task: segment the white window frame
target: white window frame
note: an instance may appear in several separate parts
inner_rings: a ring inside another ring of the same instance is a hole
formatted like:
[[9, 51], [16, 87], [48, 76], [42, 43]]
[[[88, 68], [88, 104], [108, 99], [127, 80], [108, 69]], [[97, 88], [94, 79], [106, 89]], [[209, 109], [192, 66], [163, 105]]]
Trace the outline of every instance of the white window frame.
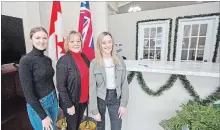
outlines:
[[[163, 24], [166, 30], [165, 29], [165, 34], [167, 35], [163, 36], [162, 40], [161, 55], [160, 61], [165, 61], [167, 60], [167, 56], [168, 50], [167, 51], [168, 45], [169, 35], [170, 23], [170, 19], [167, 20], [153, 21], [149, 21], [148, 23], [148, 21], [141, 23], [138, 24], [139, 31], [138, 32], [138, 60], [143, 59], [143, 55], [144, 51], [143, 47], [144, 43], [144, 33], [140, 33], [142, 32], [140, 30], [147, 26], [153, 26], [161, 24]], [[147, 59], [150, 60], [154, 60], [152, 59]]]
[[[177, 37], [176, 56], [175, 61], [179, 61], [178, 62], [182, 61], [181, 59], [182, 45], [182, 41], [184, 34], [182, 28], [181, 30], [181, 26], [182, 22], [183, 24], [187, 22], [195, 22], [195, 23], [202, 20], [206, 21], [209, 20], [213, 20], [211, 21], [210, 21], [212, 25], [212, 28], [207, 28], [207, 33], [210, 32], [206, 37], [206, 41], [210, 41], [212, 43], [208, 44], [206, 43], [205, 45], [203, 57], [203, 63], [206, 59], [208, 63], [209, 62], [213, 62], [212, 61], [213, 54], [215, 47], [217, 32], [218, 24], [219, 20], [219, 16], [208, 16], [206, 17], [196, 18], [180, 19], [178, 22], [178, 30]], [[191, 62], [202, 62], [200, 61], [196, 61], [188, 60]]]

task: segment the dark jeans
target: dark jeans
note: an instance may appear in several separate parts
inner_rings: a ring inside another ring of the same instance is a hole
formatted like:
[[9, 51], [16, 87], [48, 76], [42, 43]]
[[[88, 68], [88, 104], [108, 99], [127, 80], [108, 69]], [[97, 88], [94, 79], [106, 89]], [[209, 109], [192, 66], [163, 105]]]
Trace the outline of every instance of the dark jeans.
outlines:
[[109, 114], [111, 125], [111, 130], [121, 130], [122, 122], [121, 118], [120, 120], [119, 117], [118, 110], [120, 106], [120, 99], [117, 99], [116, 89], [115, 91], [115, 89], [111, 90], [107, 89], [106, 99], [104, 100], [103, 100], [100, 98], [97, 99], [98, 104], [98, 108], [101, 116], [101, 121], [99, 122], [97, 122], [97, 130], [105, 130], [105, 118], [106, 106], [107, 106]]
[[67, 121], [67, 130], [78, 130], [79, 128], [79, 126], [83, 117], [84, 112], [87, 106], [87, 102], [85, 103], [80, 103], [79, 105], [75, 105], [75, 114], [73, 115], [69, 115], [67, 112], [67, 108], [62, 106], [61, 104], [62, 107], [61, 107], [63, 111]]

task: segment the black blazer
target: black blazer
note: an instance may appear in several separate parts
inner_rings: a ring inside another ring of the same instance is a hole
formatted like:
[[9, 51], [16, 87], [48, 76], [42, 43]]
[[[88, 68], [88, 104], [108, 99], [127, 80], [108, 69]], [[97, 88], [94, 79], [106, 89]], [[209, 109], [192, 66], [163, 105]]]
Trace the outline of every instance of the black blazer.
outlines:
[[[75, 105], [79, 104], [80, 100], [81, 88], [81, 79], [79, 70], [70, 52], [68, 52], [58, 60], [56, 67], [56, 73], [57, 87], [59, 95], [59, 99], [60, 107], [63, 106], [66, 108], [69, 108]], [[82, 53], [81, 55], [88, 67], [89, 67], [90, 63], [90, 62], [86, 56], [86, 55]]]

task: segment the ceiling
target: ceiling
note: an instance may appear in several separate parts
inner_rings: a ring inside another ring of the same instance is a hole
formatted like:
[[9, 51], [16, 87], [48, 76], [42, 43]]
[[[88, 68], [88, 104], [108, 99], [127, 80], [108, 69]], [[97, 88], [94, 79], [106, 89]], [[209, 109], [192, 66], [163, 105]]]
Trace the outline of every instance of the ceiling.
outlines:
[[199, 4], [209, 2], [213, 2], [211, 1], [156, 1], [158, 2], [154, 1], [125, 1], [121, 2], [117, 2], [118, 8], [118, 12], [119, 14], [124, 13], [128, 13], [128, 9], [134, 4], [139, 5], [137, 6], [141, 7], [142, 11], [146, 10], [150, 10], [166, 8], [172, 7], [183, 6], [195, 4]]

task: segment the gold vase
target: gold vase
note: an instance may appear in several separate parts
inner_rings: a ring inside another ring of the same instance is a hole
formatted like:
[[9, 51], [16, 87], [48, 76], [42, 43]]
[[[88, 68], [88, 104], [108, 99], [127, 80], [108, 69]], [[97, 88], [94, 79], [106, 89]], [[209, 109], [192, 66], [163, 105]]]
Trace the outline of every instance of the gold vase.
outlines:
[[61, 118], [61, 119], [57, 121], [56, 126], [57, 126], [59, 130], [67, 130], [67, 125], [66, 118]]

